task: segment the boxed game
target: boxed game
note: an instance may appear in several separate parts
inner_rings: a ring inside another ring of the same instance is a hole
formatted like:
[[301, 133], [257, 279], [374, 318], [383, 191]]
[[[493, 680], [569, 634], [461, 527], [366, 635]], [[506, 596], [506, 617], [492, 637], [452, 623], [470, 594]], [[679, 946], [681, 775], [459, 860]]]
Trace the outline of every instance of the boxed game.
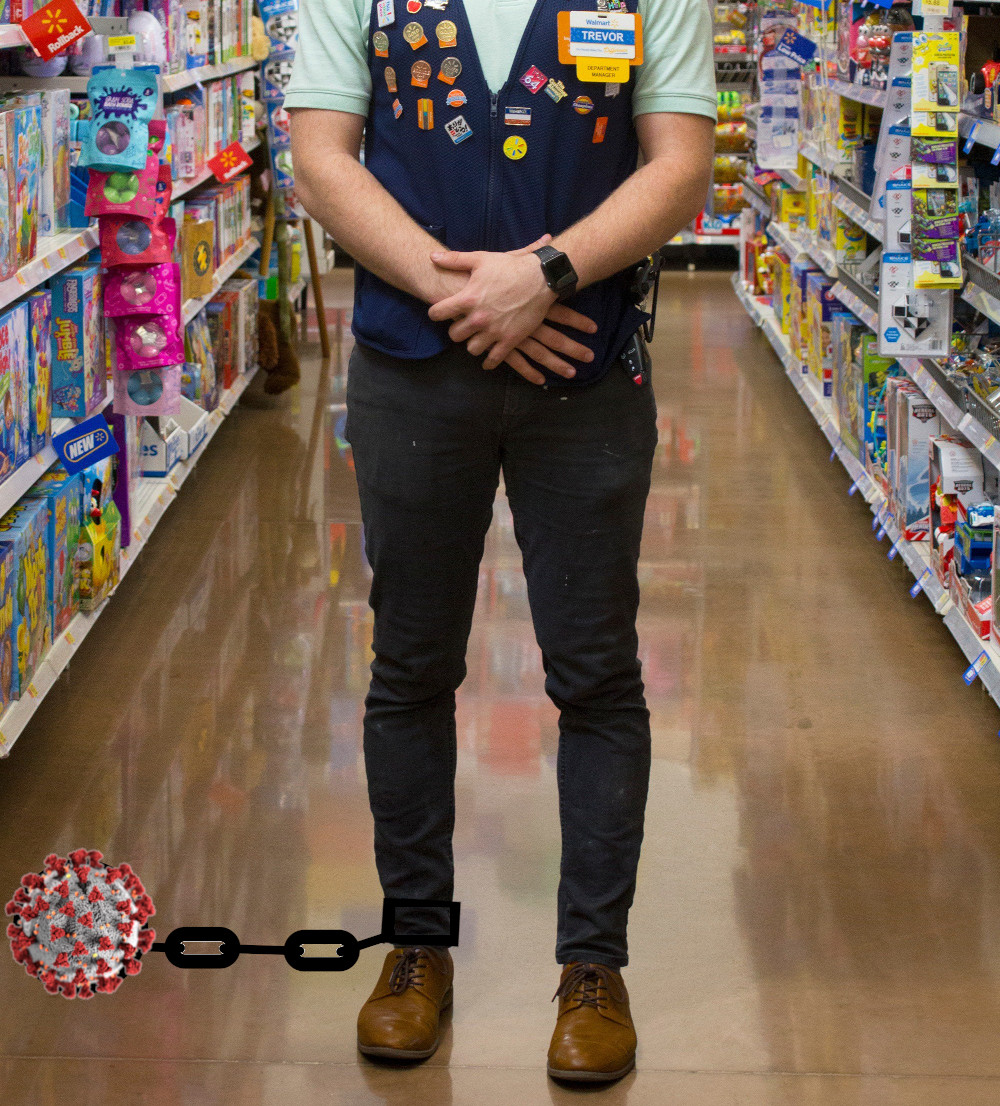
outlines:
[[12, 125], [8, 126], [7, 116], [0, 113], [0, 281], [8, 279], [18, 270], [17, 241], [14, 214], [16, 210], [16, 195], [14, 166], [17, 157]]
[[805, 361], [807, 353], [807, 322], [806, 318], [807, 282], [809, 274], [821, 272], [810, 260], [791, 262], [789, 321], [788, 331], [790, 348], [794, 356], [801, 362]]
[[39, 663], [51, 644], [50, 608], [48, 598], [48, 509], [44, 500], [22, 499], [0, 521], [0, 555], [6, 550], [12, 551], [14, 562], [13, 569], [15, 581], [14, 630], [16, 649], [13, 683], [14, 695], [18, 698], [25, 693]]
[[100, 268], [96, 265], [81, 265], [58, 274], [52, 280], [52, 413], [54, 417], [79, 417], [91, 413], [107, 395]]
[[968, 505], [981, 502], [984, 497], [984, 478], [981, 457], [977, 450], [962, 438], [942, 434], [929, 439], [929, 476], [931, 564], [944, 587], [949, 587], [949, 570], [954, 554], [956, 524], [963, 518]]
[[805, 345], [804, 358], [811, 372], [822, 385], [824, 396], [830, 396], [832, 389], [832, 341], [831, 320], [834, 309], [840, 306], [831, 293], [834, 281], [822, 272], [810, 272], [806, 278], [805, 301]]
[[15, 564], [13, 550], [8, 547], [0, 549], [0, 711], [5, 710], [8, 705], [19, 696], [15, 693], [16, 641], [14, 624], [15, 616]]
[[140, 475], [140, 417], [115, 413], [110, 415], [109, 420], [119, 451], [115, 457], [116, 471], [114, 482], [113, 498], [121, 517], [121, 544], [123, 548], [128, 546], [136, 522], [135, 513]]
[[34, 257], [37, 244], [42, 155], [41, 96], [37, 93], [4, 98], [0, 103], [0, 126], [6, 124], [13, 171], [15, 198], [13, 214], [15, 245], [18, 267], [23, 266]]
[[80, 534], [82, 478], [80, 474], [70, 475], [60, 466], [56, 466], [40, 478], [28, 494], [29, 498], [43, 500], [48, 508], [48, 598], [53, 638], [66, 629], [79, 608], [79, 600], [75, 576], [75, 557]]
[[855, 458], [861, 459], [861, 443], [864, 437], [864, 423], [862, 412], [861, 368], [854, 351], [867, 329], [859, 320], [848, 312], [836, 312], [832, 320], [832, 390], [836, 419], [841, 440]]
[[121, 517], [113, 501], [108, 501], [100, 513], [87, 514], [82, 523], [76, 557], [76, 565], [81, 611], [95, 610], [113, 591], [120, 579]]
[[51, 437], [51, 292], [46, 289], [32, 294], [28, 300], [30, 323], [30, 452], [32, 456], [42, 451], [48, 443]]
[[69, 226], [70, 174], [70, 93], [68, 89], [55, 88], [41, 91], [41, 111], [43, 155], [39, 212], [39, 236], [47, 236], [55, 234]]
[[28, 459], [30, 443], [29, 376], [29, 307], [26, 301], [0, 313], [0, 481], [11, 475], [19, 465]]
[[930, 523], [929, 476], [929, 439], [941, 433], [941, 420], [936, 408], [914, 385], [908, 384], [898, 393], [896, 409], [896, 439], [894, 483], [895, 489], [894, 515], [898, 526], [906, 539], [912, 541], [926, 539]]

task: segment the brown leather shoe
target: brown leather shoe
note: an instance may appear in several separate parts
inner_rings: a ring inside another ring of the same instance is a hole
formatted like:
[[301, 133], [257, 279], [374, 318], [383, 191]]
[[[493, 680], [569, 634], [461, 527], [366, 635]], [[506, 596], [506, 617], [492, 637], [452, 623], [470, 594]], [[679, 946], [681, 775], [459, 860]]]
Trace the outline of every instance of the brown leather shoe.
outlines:
[[401, 1060], [421, 1060], [430, 1057], [438, 1047], [440, 1012], [451, 1005], [454, 968], [450, 953], [444, 948], [418, 946], [392, 950], [386, 957], [380, 977], [371, 995], [358, 1014], [358, 1048], [364, 1055]]
[[574, 962], [564, 967], [556, 995], [560, 999], [556, 1025], [548, 1052], [548, 1074], [556, 1079], [592, 1082], [610, 1082], [623, 1077], [634, 1067], [637, 1039], [629, 1008], [628, 994], [620, 972], [602, 964]]

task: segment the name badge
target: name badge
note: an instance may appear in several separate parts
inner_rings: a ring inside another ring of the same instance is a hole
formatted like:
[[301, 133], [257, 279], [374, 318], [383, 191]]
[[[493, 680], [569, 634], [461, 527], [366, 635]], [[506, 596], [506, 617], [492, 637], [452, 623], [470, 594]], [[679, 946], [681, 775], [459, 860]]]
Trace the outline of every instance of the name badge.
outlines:
[[629, 81], [629, 68], [643, 63], [642, 19], [640, 15], [625, 12], [561, 11], [557, 17], [559, 63], [575, 66], [578, 80], [590, 83], [621, 83]]

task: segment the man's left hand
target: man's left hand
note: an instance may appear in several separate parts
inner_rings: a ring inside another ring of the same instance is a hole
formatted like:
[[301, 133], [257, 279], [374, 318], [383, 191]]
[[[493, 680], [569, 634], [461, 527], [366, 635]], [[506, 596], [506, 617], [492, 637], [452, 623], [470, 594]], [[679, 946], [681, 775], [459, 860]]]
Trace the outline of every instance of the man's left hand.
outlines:
[[431, 306], [428, 314], [433, 321], [456, 320], [449, 329], [451, 340], [465, 343], [470, 353], [477, 356], [489, 351], [483, 365], [484, 369], [494, 369], [517, 347], [538, 329], [558, 297], [547, 286], [539, 260], [533, 253], [521, 251], [502, 253], [482, 251], [470, 252], [441, 251], [430, 255], [439, 267], [470, 273], [468, 283], [460, 292]]

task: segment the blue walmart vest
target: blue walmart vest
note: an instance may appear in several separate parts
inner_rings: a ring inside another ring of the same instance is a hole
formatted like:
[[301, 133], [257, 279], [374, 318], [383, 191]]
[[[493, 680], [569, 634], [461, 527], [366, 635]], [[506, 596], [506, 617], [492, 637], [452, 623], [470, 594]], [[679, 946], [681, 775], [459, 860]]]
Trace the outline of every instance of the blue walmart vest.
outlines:
[[[558, 234], [595, 209], [636, 168], [638, 147], [632, 120], [631, 81], [620, 85], [617, 95], [607, 96], [605, 85], [578, 81], [575, 67], [558, 61], [557, 12], [595, 6], [593, 0], [536, 0], [506, 83], [493, 95], [483, 75], [462, 0], [448, 0], [443, 11], [425, 6], [416, 14], [407, 14], [405, 0], [395, 0], [395, 21], [379, 29], [373, 0], [368, 50], [373, 92], [365, 137], [365, 165], [416, 221], [450, 249], [507, 251], [525, 246], [545, 233]], [[451, 344], [446, 325], [430, 321], [425, 304], [357, 266], [352, 331], [359, 342], [395, 357], [414, 360], [435, 356]], [[568, 304], [599, 324], [595, 336], [566, 331], [595, 352], [593, 363], [577, 365], [576, 385], [591, 382], [602, 376], [645, 317], [629, 297], [630, 272], [624, 272], [583, 289]], [[456, 46], [440, 47], [435, 27], [446, 20], [457, 27]], [[444, 58], [458, 58], [462, 71], [452, 85], [438, 78]], [[428, 41], [415, 50], [404, 38], [405, 26], [419, 22]], [[516, 161], [504, 155], [504, 142], [510, 137], [521, 139], [527, 149]], [[424, 62], [431, 70], [426, 89], [411, 83], [413, 65]], [[372, 42], [377, 31], [388, 38], [388, 58], [377, 56]], [[513, 125], [524, 114], [515, 109], [530, 109], [530, 125]], [[394, 70], [397, 92], [390, 91], [385, 68]], [[520, 80], [530, 69], [534, 92]], [[568, 382], [547, 372], [552, 382]]]

